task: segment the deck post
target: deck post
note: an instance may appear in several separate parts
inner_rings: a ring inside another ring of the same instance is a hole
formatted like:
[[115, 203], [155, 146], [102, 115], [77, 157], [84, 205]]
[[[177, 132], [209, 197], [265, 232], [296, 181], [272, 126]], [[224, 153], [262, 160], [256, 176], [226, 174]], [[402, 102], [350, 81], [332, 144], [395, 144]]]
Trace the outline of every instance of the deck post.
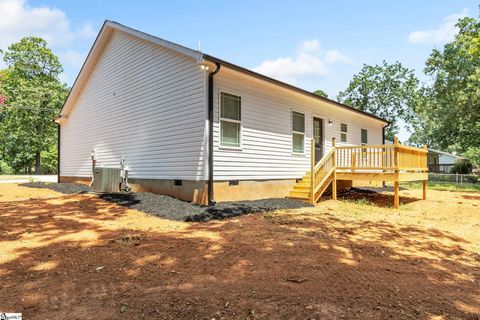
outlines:
[[336, 168], [336, 138], [334, 137], [333, 136], [332, 140], [333, 156], [332, 161], [333, 171], [332, 190], [332, 198], [333, 200], [337, 200], [337, 187]]
[[426, 200], [427, 188], [427, 180], [423, 180], [423, 195], [422, 199], [425, 200]]
[[395, 171], [394, 169], [395, 174], [394, 179], [395, 179], [394, 184], [394, 205], [395, 209], [399, 208], [399, 180], [398, 159], [398, 148], [399, 144], [397, 135], [394, 138], [394, 165]]
[[[423, 195], [422, 199], [425, 200], [426, 200], [427, 194], [427, 180], [423, 180]], [[428, 148], [426, 144], [424, 144], [423, 148], [428, 154]], [[422, 166], [427, 167], [427, 162], [425, 162], [426, 156], [424, 160], [423, 158], [424, 163], [422, 163]]]
[[394, 205], [395, 209], [398, 209], [399, 207], [399, 183], [400, 182], [396, 181], [394, 183]]
[[310, 180], [310, 200], [312, 204], [315, 204], [315, 197], [314, 193], [315, 187], [314, 179], [315, 163], [315, 140], [313, 137], [311, 140], [311, 161]]

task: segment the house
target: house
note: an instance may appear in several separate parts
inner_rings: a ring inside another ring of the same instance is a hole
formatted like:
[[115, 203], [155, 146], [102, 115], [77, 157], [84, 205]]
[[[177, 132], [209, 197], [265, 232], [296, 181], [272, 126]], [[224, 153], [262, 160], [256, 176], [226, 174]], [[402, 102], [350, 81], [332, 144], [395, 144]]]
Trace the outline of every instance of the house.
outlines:
[[[63, 182], [89, 182], [92, 174], [91, 152], [99, 166], [116, 167], [123, 158], [129, 169], [129, 179], [135, 190], [156, 192], [199, 203], [219, 201], [268, 198], [289, 196], [310, 199], [326, 190], [313, 184], [322, 182], [322, 186], [333, 181], [332, 172], [323, 170], [332, 160], [334, 139], [338, 148], [363, 145], [365, 149], [345, 149], [344, 168], [354, 165], [359, 170], [367, 157], [376, 156], [365, 169], [393, 169], [393, 153], [388, 157], [388, 149], [366, 149], [371, 145], [383, 145], [384, 130], [388, 122], [378, 117], [314, 94], [195, 50], [190, 49], [110, 21], [106, 20], [86, 60], [56, 121], [59, 125], [59, 180]], [[348, 172], [344, 172], [345, 183], [340, 185], [347, 185], [353, 181]], [[387, 179], [398, 179], [399, 173], [394, 170]], [[307, 177], [312, 169], [316, 171], [314, 179]], [[384, 163], [391, 158], [391, 167]], [[309, 185], [317, 191], [310, 192]], [[364, 180], [371, 180], [370, 173]]]
[[428, 163], [429, 172], [436, 173], [449, 173], [454, 165], [457, 161], [463, 159], [463, 157], [434, 149], [428, 148], [428, 160], [427, 165]]

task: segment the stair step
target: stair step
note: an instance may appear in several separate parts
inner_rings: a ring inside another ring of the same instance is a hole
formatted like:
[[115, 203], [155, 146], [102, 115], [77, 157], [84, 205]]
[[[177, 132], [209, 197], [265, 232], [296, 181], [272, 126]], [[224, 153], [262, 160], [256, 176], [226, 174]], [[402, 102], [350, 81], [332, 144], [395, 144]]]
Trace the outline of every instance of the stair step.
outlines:
[[296, 191], [290, 191], [289, 194], [290, 197], [309, 198], [310, 196], [310, 192], [308, 191], [300, 191], [294, 190]]
[[290, 199], [295, 199], [307, 201], [310, 201], [310, 198], [308, 197], [294, 196], [290, 195], [286, 197]]
[[310, 193], [310, 189], [306, 189], [294, 188], [295, 189], [288, 191], [291, 193], [293, 192], [298, 194], [302, 194], [309, 197]]
[[311, 188], [309, 184], [296, 184], [295, 186], [294, 184], [293, 190], [296, 191], [305, 191], [310, 192], [310, 188]]

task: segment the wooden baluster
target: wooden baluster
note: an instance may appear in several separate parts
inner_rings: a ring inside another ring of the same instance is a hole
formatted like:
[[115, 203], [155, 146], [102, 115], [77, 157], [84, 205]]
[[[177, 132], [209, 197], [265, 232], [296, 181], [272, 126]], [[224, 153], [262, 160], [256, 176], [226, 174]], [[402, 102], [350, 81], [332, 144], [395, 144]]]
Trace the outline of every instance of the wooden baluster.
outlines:
[[332, 139], [332, 148], [334, 149], [333, 153], [332, 162], [333, 173], [332, 188], [332, 198], [333, 200], [337, 200], [337, 188], [336, 169], [336, 140], [334, 136]]
[[[427, 194], [427, 180], [423, 180], [423, 200], [426, 200]], [[425, 161], [427, 158], [427, 154], [423, 154], [422, 157], [422, 162], [421, 167], [425, 170], [426, 165]], [[424, 144], [423, 148], [425, 152], [429, 153], [428, 152], [428, 149], [426, 144]], [[423, 169], [422, 172], [424, 172]]]
[[353, 148], [352, 150], [351, 165], [351, 171], [353, 172], [355, 171], [356, 161], [356, 155], [353, 151]]
[[399, 207], [399, 179], [398, 174], [399, 176], [398, 163], [398, 145], [399, 147], [398, 141], [398, 137], [394, 136], [394, 163], [395, 173], [394, 180], [395, 178], [394, 185], [394, 207], [397, 208]]
[[315, 202], [315, 198], [314, 191], [316, 186], [314, 181], [315, 179], [315, 139], [312, 138], [311, 141], [311, 164], [310, 191], [310, 199], [312, 204], [316, 203]]

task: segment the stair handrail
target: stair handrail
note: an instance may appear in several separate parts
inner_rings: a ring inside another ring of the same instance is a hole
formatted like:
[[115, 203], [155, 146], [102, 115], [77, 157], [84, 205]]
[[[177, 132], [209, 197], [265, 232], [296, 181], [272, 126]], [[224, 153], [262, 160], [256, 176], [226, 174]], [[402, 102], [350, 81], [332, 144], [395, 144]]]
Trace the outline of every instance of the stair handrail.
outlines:
[[[322, 158], [319, 162], [315, 164], [315, 139], [311, 139], [311, 160], [310, 195], [311, 202], [315, 203], [317, 200], [315, 196], [316, 194], [329, 177], [331, 174], [335, 175], [336, 167], [335, 163], [336, 158], [336, 154], [335, 137], [332, 140], [332, 147]], [[316, 178], [317, 174], [331, 159], [332, 163], [332, 167], [326, 172], [317, 180]], [[336, 199], [336, 180], [334, 175], [333, 183], [334, 190], [333, 193], [333, 198]]]

